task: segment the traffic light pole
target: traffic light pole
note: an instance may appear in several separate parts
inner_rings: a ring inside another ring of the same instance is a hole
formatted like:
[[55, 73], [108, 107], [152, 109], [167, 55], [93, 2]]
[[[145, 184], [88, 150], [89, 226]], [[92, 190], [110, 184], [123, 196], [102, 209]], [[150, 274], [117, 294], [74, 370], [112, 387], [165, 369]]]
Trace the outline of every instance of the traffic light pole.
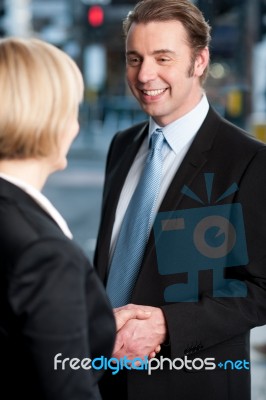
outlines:
[[31, 12], [31, 0], [6, 0], [5, 4], [6, 10], [6, 31], [7, 35], [12, 36], [17, 36], [26, 37], [32, 35], [32, 28], [31, 21], [32, 17]]
[[244, 127], [253, 110], [252, 100], [253, 80], [253, 51], [256, 40], [258, 33], [258, 20], [257, 22], [258, 14], [256, 9], [258, 6], [258, 0], [245, 0], [240, 8], [239, 19], [239, 28], [240, 34], [239, 38], [240, 44], [239, 42], [238, 64], [239, 76], [241, 76], [243, 81], [243, 123]]

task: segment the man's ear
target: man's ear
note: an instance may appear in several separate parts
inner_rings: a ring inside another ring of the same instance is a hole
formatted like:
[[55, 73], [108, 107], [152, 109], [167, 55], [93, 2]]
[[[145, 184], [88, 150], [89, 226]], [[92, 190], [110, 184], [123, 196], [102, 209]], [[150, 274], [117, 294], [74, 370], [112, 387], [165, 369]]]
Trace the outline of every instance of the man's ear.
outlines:
[[202, 76], [209, 63], [210, 56], [209, 54], [209, 50], [206, 46], [206, 48], [202, 49], [197, 56], [195, 61], [194, 72], [194, 76], [200, 77], [201, 76]]

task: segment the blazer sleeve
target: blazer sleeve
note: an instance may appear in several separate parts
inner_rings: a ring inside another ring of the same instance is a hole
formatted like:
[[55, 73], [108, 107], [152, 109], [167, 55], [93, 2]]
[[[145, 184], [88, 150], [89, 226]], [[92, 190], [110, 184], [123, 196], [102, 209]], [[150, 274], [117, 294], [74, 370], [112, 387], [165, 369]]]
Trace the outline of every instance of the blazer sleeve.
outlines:
[[171, 352], [173, 358], [186, 354], [192, 354], [246, 333], [252, 328], [266, 324], [266, 173], [266, 148], [259, 150], [242, 175], [236, 199], [242, 206], [249, 262], [247, 266], [241, 266], [233, 268], [227, 268], [231, 274], [230, 278], [242, 280], [247, 286], [247, 295], [242, 297], [215, 297], [210, 293], [202, 293], [200, 300], [196, 302], [180, 303], [165, 305], [161, 307], [166, 318], [171, 345]]
[[[54, 358], [59, 353], [58, 360], [91, 358], [90, 337], [90, 324], [95, 324], [90, 319], [86, 297], [97, 296], [97, 291], [92, 286], [87, 286], [87, 282], [90, 278], [95, 273], [81, 252], [73, 245], [66, 240], [49, 239], [37, 241], [24, 250], [18, 259], [13, 273], [9, 278], [9, 302], [18, 325], [17, 330], [19, 334], [20, 342], [19, 347], [23, 349], [26, 358], [24, 367], [29, 369], [32, 373], [32, 382], [37, 381], [44, 398], [51, 400], [70, 399], [97, 400], [101, 398], [98, 389], [97, 382], [92, 369], [86, 370], [75, 365], [72, 369], [68, 361], [64, 364], [59, 362], [55, 369]], [[91, 289], [91, 293], [86, 293], [86, 286]]]

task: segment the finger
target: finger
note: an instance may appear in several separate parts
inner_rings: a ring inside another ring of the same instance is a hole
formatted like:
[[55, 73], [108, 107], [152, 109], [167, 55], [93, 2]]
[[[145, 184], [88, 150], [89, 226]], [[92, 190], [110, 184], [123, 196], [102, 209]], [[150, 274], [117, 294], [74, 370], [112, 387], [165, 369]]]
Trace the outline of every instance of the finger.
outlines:
[[159, 353], [161, 351], [161, 347], [159, 344], [154, 350], [154, 351], [149, 354], [149, 358], [154, 358], [158, 352]]
[[123, 348], [124, 344], [122, 338], [121, 339], [120, 335], [117, 335], [114, 346], [113, 350], [113, 354], [119, 351]]
[[117, 331], [119, 330], [125, 325], [128, 320], [133, 319], [138, 319], [142, 320], [147, 319], [150, 317], [151, 313], [143, 310], [137, 309], [132, 310], [134, 309], [130, 310], [124, 310], [116, 311], [114, 315], [116, 320], [116, 323]]
[[144, 308], [147, 306], [136, 305], [138, 304], [129, 303], [129, 304], [119, 307], [113, 309], [116, 313], [116, 311], [125, 310], [140, 309], [138, 308], [144, 307]]
[[115, 314], [120, 311], [123, 310], [123, 307], [118, 307], [113, 309], [113, 313]]
[[138, 310], [133, 310], [137, 313], [136, 314], [135, 318], [138, 319], [143, 320], [147, 319], [151, 316], [151, 312], [149, 311], [144, 310], [140, 309], [136, 309]]
[[133, 309], [141, 307], [133, 304], [128, 304], [126, 305], [114, 308], [113, 311], [115, 313], [122, 310], [126, 310]]
[[113, 356], [117, 353], [121, 351], [123, 347], [123, 344], [119, 343], [116, 343], [113, 350]]
[[155, 352], [158, 353], [161, 351], [161, 346], [159, 345], [155, 348]]

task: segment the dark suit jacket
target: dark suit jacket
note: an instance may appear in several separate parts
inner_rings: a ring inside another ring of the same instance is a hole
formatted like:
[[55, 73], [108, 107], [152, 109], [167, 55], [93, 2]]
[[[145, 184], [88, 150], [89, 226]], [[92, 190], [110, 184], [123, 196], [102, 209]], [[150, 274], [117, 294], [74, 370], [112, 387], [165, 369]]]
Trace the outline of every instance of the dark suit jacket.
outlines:
[[[266, 147], [250, 137], [244, 132], [223, 119], [211, 108], [174, 178], [160, 206], [159, 213], [180, 210], [198, 209], [202, 211], [206, 206], [239, 203], [242, 207], [247, 248], [249, 261], [247, 266], [237, 265], [224, 269], [225, 277], [244, 282], [247, 292], [245, 296], [226, 297], [220, 286], [220, 297], [214, 295], [213, 288], [214, 277], [217, 271], [213, 268], [204, 269], [197, 265], [197, 256], [195, 260], [195, 268], [197, 272], [199, 297], [198, 301], [166, 301], [164, 295], [166, 287], [188, 283], [190, 272], [183, 270], [170, 274], [162, 274], [159, 270], [157, 254], [161, 241], [160, 237], [155, 240], [155, 230], [151, 232], [138, 278], [132, 296], [132, 303], [161, 307], [166, 319], [169, 336], [169, 346], [165, 345], [160, 355], [173, 359], [187, 356], [191, 359], [208, 357], [215, 358], [216, 364], [229, 360], [249, 360], [249, 332], [251, 327], [266, 324]], [[167, 399], [192, 400], [196, 399], [213, 400], [250, 400], [250, 371], [245, 368], [235, 369], [229, 368], [227, 363], [227, 369], [218, 367], [213, 371], [184, 369], [171, 371], [165, 366], [164, 370], [154, 371], [149, 377], [146, 371], [128, 371], [127, 376], [127, 395], [121, 396], [121, 400], [146, 399], [160, 400]], [[108, 267], [108, 253], [117, 204], [125, 179], [136, 154], [148, 130], [148, 123], [142, 123], [116, 135], [111, 145], [107, 160], [106, 179], [104, 189], [102, 215], [95, 258], [95, 264], [101, 280], [106, 283]], [[209, 202], [204, 177], [205, 173], [214, 174], [212, 193]], [[205, 203], [203, 205], [181, 192], [185, 184]], [[219, 202], [217, 200], [233, 184], [237, 184], [239, 189]], [[122, 382], [124, 373], [115, 379]], [[108, 379], [102, 385], [103, 394]], [[178, 254], [175, 254], [177, 259], [176, 263], [178, 268]], [[167, 263], [172, 263], [172, 259], [168, 258]], [[191, 244], [191, 254], [195, 250]]]
[[102, 374], [95, 374], [92, 369], [72, 369], [67, 361], [64, 367], [59, 363], [56, 371], [54, 367], [54, 357], [60, 352], [59, 360], [66, 358], [92, 359], [101, 356], [109, 357], [113, 347], [115, 329], [113, 315], [102, 285], [82, 251], [64, 235], [52, 218], [27, 194], [7, 181], [0, 179], [0, 350], [1, 368], [0, 375], [1, 397], [10, 400], [21, 398], [39, 400], [74, 400], [101, 399], [97, 383]]

